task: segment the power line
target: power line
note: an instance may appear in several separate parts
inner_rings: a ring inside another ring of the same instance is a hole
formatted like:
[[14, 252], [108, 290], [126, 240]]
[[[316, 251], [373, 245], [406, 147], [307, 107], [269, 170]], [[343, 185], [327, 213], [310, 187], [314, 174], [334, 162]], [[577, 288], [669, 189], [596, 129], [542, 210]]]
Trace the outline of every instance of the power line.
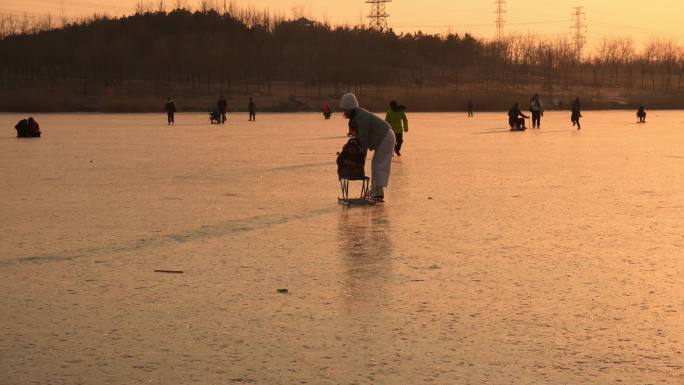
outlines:
[[[396, 27], [405, 28], [449, 28], [447, 27], [456, 28], [481, 27], [491, 27], [491, 23], [483, 23], [481, 24], [403, 24], [395, 25]], [[529, 25], [556, 24], [567, 23], [567, 18], [562, 20], [533, 21], [527, 22], [510, 22], [505, 24], [509, 26], [516, 25], [522, 26]]]
[[387, 20], [389, 15], [386, 11], [386, 3], [393, 1], [391, 0], [367, 0], [366, 3], [371, 5], [371, 14], [367, 17], [371, 20], [369, 24], [370, 28], [379, 31], [386, 31], [388, 28], [388, 24]]
[[495, 2], [496, 8], [495, 12], [496, 16], [495, 25], [496, 29], [496, 33], [495, 35], [497, 40], [502, 40], [504, 37], [505, 16], [506, 12], [505, 8], [506, 0], [496, 0]]

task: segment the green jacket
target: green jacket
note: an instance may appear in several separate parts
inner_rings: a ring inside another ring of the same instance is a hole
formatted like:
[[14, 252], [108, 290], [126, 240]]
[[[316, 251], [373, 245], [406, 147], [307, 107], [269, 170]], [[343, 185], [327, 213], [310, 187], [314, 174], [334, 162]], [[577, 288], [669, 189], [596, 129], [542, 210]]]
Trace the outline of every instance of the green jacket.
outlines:
[[385, 121], [389, 123], [394, 132], [397, 133], [408, 132], [408, 120], [404, 111], [393, 111], [392, 109], [388, 109], [386, 116]]

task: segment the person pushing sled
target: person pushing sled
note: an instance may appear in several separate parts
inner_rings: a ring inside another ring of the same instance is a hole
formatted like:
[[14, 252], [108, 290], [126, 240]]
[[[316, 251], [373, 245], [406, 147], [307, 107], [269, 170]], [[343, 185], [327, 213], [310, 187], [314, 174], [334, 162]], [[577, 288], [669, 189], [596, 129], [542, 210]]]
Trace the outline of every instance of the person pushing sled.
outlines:
[[[392, 156], [396, 141], [394, 133], [388, 123], [364, 109], [360, 107], [355, 95], [350, 93], [342, 96], [340, 106], [349, 122], [349, 131], [351, 138], [347, 143], [338, 157], [338, 175], [342, 190], [342, 196], [338, 202], [347, 205], [358, 205], [373, 204], [384, 201], [384, 189], [388, 184], [390, 173]], [[357, 199], [349, 199], [349, 181], [362, 180], [362, 187], [361, 196]], [[368, 149], [374, 152], [371, 165], [372, 173], [370, 179], [365, 175], [364, 166]]]

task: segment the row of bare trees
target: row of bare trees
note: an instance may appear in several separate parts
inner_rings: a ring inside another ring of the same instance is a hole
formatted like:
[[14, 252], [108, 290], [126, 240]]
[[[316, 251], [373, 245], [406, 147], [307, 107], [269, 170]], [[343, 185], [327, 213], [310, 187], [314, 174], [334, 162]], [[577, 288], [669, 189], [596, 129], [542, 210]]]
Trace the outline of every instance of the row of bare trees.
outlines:
[[659, 91], [675, 91], [681, 88], [684, 75], [684, 48], [674, 40], [654, 39], [639, 51], [630, 38], [604, 38], [591, 54], [582, 56], [567, 37], [547, 38], [531, 35], [514, 35], [498, 41], [480, 40], [468, 35], [395, 34], [391, 31], [382, 33], [361, 27], [333, 26], [304, 18], [301, 10], [294, 12], [298, 16], [289, 18], [250, 8], [239, 8], [230, 3], [224, 6], [209, 0], [201, 2], [198, 9], [189, 10], [183, 0], [157, 2], [139, 2], [134, 15], [118, 18], [99, 16], [74, 21], [10, 16], [0, 16], [0, 84], [10, 87], [54, 87], [61, 82], [80, 82], [84, 94], [104, 92], [130, 82], [141, 82], [153, 88], [171, 84], [189, 85], [192, 89], [212, 91], [215, 87], [228, 92], [271, 92], [274, 82], [316, 89], [318, 93], [338, 93], [344, 88], [401, 86], [407, 89], [447, 85], [491, 90], [512, 89], [573, 90], [578, 87], [617, 87], [629, 90], [637, 88]]
[[553, 39], [544, 39], [531, 35], [519, 35], [508, 37], [501, 41], [484, 42], [480, 67], [486, 84], [493, 79], [498, 87], [540, 87], [549, 91], [558, 86], [565, 90], [571, 90], [577, 86], [610, 87], [622, 88], [629, 90], [635, 88], [668, 91], [681, 88], [684, 77], [684, 48], [676, 40], [656, 38], [650, 40], [642, 50], [638, 51], [632, 38], [608, 37], [601, 40], [591, 54], [581, 56], [569, 37], [560, 37]]

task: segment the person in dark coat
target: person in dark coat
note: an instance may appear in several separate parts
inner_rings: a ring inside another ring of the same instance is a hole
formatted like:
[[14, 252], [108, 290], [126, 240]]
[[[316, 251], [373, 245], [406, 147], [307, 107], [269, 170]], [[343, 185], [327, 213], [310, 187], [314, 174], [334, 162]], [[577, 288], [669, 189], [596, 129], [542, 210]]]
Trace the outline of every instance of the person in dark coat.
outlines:
[[164, 109], [167, 113], [168, 121], [168, 125], [175, 125], [175, 113], [177, 110], [175, 104], [172, 99], [173, 98], [169, 97], [166, 104], [165, 105]]
[[645, 111], [645, 110], [644, 106], [640, 106], [640, 107], [637, 113], [637, 116], [639, 120], [639, 123], [646, 123], [646, 118], [647, 114]]
[[221, 96], [217, 103], [217, 109], [220, 114], [220, 123], [223, 124], [227, 121], [227, 112], [228, 104], [224, 96]]
[[474, 115], [474, 104], [472, 100], [468, 100], [467, 105], [467, 109], [468, 117], [473, 117]]
[[580, 99], [578, 96], [575, 101], [573, 101], [571, 109], [571, 121], [573, 124], [573, 126], [577, 126], [577, 129], [579, 130], [581, 129], [580, 120], [581, 116], [582, 118], [581, 111], [581, 106]]
[[256, 110], [256, 106], [252, 98], [249, 98], [248, 110], [249, 112], [249, 121], [254, 121], [256, 120], [256, 116], [255, 112]]
[[15, 125], [15, 129], [17, 132], [17, 138], [30, 138], [41, 137], [41, 133], [39, 124], [31, 116], [30, 118], [21, 120]]
[[17, 132], [17, 138], [24, 138], [29, 137], [28, 122], [26, 119], [22, 119], [15, 125], [15, 129]]
[[28, 121], [28, 130], [31, 137], [40, 137], [41, 135], [40, 127], [38, 123], [33, 117], [29, 117], [27, 123]]
[[511, 130], [516, 131], [522, 131], [526, 130], [525, 123], [525, 119], [530, 118], [521, 112], [520, 107], [518, 102], [516, 102], [513, 107], [509, 110], [508, 114], [509, 118], [509, 123]]

